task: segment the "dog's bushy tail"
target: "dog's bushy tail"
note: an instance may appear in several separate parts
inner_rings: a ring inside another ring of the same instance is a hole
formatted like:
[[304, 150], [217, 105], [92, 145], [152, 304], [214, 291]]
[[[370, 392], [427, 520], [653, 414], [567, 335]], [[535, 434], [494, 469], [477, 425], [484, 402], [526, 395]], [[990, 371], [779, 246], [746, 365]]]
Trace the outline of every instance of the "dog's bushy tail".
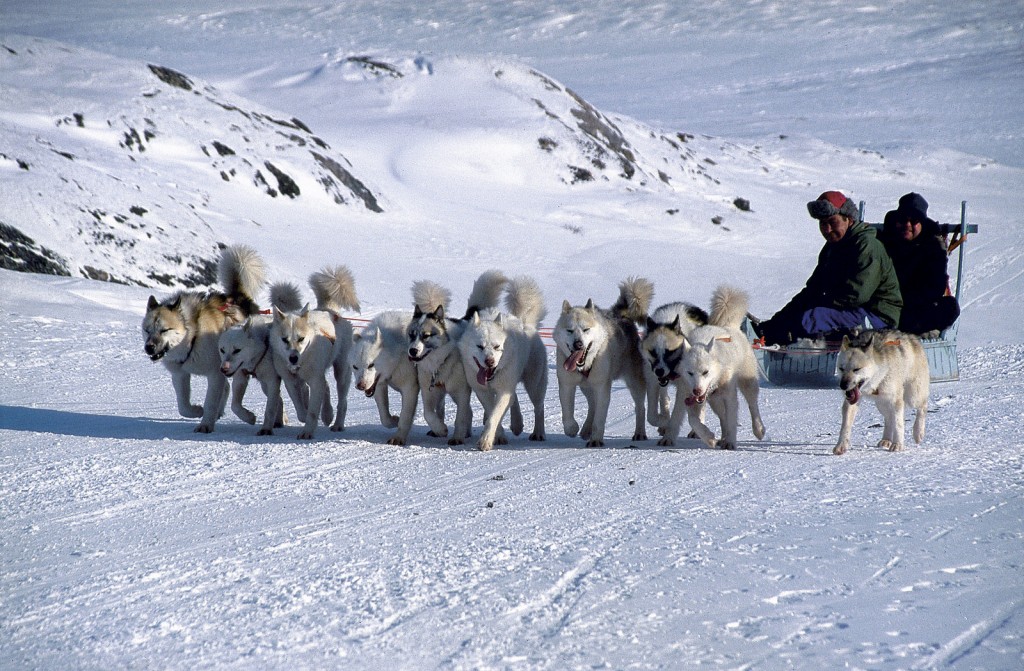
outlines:
[[298, 312], [303, 308], [303, 303], [301, 293], [299, 289], [294, 283], [288, 282], [278, 282], [271, 285], [269, 292], [271, 305], [286, 313], [291, 313]]
[[508, 285], [508, 289], [505, 299], [506, 307], [510, 313], [521, 320], [528, 331], [536, 331], [538, 324], [547, 315], [543, 295], [538, 284], [531, 277], [521, 276], [511, 280]]
[[354, 279], [349, 269], [344, 264], [332, 267], [326, 267], [310, 275], [309, 284], [315, 295], [318, 309], [340, 312], [342, 309], [361, 310], [356, 294]]
[[439, 306], [444, 308], [445, 314], [448, 313], [451, 296], [450, 290], [430, 280], [415, 281], [412, 287], [412, 294], [415, 307], [422, 312], [427, 313], [433, 313]]
[[726, 285], [721, 285], [713, 292], [709, 324], [716, 326], [728, 328], [739, 328], [747, 312], [749, 299], [747, 293], [737, 288]]
[[464, 319], [472, 318], [473, 314], [485, 309], [497, 307], [502, 293], [508, 285], [509, 280], [500, 270], [492, 269], [482, 273], [474, 283], [467, 305], [467, 309]]
[[633, 322], [641, 322], [646, 319], [654, 292], [653, 284], [645, 278], [633, 276], [628, 278], [619, 284], [620, 294], [617, 300], [610, 309], [613, 314]]
[[218, 277], [225, 293], [237, 303], [252, 302], [266, 283], [266, 270], [264, 262], [255, 249], [246, 245], [239, 244], [226, 247], [223, 251], [218, 266]]

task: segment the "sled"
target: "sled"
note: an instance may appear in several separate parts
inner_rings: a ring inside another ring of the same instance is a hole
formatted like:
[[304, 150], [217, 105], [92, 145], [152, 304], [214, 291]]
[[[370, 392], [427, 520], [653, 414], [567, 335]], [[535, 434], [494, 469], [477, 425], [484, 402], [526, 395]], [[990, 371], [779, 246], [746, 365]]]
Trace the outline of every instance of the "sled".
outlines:
[[[837, 361], [840, 342], [826, 342], [825, 347], [803, 346], [795, 344], [780, 348], [769, 348], [759, 344], [749, 322], [745, 322], [745, 329], [752, 342], [762, 375], [768, 383], [778, 386], [805, 388], [832, 388], [838, 385]], [[941, 333], [938, 338], [920, 340], [927, 356], [931, 382], [946, 382], [959, 380], [959, 372], [957, 348], [957, 335], [960, 318]], [[962, 201], [960, 224], [939, 224], [939, 232], [949, 240], [948, 252], [952, 261], [956, 251], [956, 273], [950, 275], [951, 291], [962, 306], [962, 281], [965, 258], [965, 244], [968, 234], [977, 233], [978, 226], [966, 222], [966, 201]], [[883, 224], [868, 222], [868, 225], [880, 231]], [[864, 202], [860, 206], [863, 221]]]

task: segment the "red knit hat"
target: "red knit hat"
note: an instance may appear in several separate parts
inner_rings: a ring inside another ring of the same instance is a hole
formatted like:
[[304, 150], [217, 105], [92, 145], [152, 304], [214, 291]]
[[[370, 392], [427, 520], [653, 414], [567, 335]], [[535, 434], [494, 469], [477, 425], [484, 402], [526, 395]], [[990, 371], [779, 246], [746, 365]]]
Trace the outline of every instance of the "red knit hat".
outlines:
[[821, 220], [837, 214], [847, 216], [855, 222], [859, 221], [859, 211], [854, 202], [839, 191], [825, 191], [816, 200], [808, 202], [807, 207], [809, 213], [813, 218]]

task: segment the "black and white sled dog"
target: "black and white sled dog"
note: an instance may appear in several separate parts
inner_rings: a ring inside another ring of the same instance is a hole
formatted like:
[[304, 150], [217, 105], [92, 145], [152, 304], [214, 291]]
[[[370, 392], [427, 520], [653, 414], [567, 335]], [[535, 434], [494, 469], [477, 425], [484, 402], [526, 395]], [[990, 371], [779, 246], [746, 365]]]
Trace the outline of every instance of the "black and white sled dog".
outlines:
[[475, 282], [468, 301], [466, 313], [461, 318], [453, 319], [446, 316], [450, 301], [450, 291], [436, 283], [427, 280], [415, 282], [413, 286], [414, 314], [408, 328], [408, 356], [415, 364], [422, 401], [424, 417], [433, 436], [448, 437], [449, 431], [444, 419], [444, 402], [446, 394], [452, 398], [456, 406], [454, 429], [448, 440], [448, 445], [462, 445], [470, 435], [472, 421], [471, 388], [467, 380], [458, 345], [469, 319], [475, 314], [495, 309], [508, 282], [507, 276], [497, 270], [484, 271]]
[[[241, 324], [230, 327], [219, 336], [219, 349], [222, 375], [232, 380], [232, 411], [246, 423], [255, 424], [256, 416], [242, 404], [250, 377], [255, 377], [260, 384], [266, 396], [266, 406], [263, 424], [257, 435], [272, 435], [272, 429], [282, 427], [286, 421], [280, 390], [281, 381], [271, 353], [270, 332], [274, 319], [272, 315], [262, 313], [248, 318]], [[286, 312], [299, 312], [302, 307], [302, 300], [298, 289], [294, 284], [282, 282], [271, 285], [270, 292], [271, 306]], [[305, 382], [295, 386], [302, 392], [300, 398], [292, 398], [298, 417], [305, 417], [308, 389]]]
[[[641, 355], [637, 322], [646, 318], [653, 293], [653, 286], [646, 278], [632, 277], [620, 283], [618, 300], [608, 309], [597, 308], [591, 298], [584, 306], [573, 307], [567, 300], [563, 301], [562, 311], [554, 329], [556, 348], [556, 369], [564, 433], [572, 438], [578, 434], [587, 441], [587, 447], [603, 447], [613, 379], [624, 380], [635, 404], [636, 422], [632, 440], [646, 440], [645, 397], [647, 393], [644, 361]], [[574, 416], [577, 387], [581, 389], [589, 405], [582, 429]]]
[[[678, 435], [682, 419], [681, 409], [685, 408], [692, 430], [709, 446], [735, 450], [737, 439], [739, 401], [737, 392], [742, 393], [749, 409], [754, 435], [760, 440], [765, 436], [765, 428], [759, 413], [758, 400], [759, 392], [757, 364], [751, 346], [745, 335], [739, 328], [747, 312], [748, 298], [745, 292], [726, 286], [720, 286], [713, 293], [709, 324], [697, 327], [683, 337], [683, 356], [677, 368], [683, 392], [681, 404], [678, 397], [661, 444], [670, 445]], [[701, 419], [701, 410], [706, 402], [719, 419], [722, 436], [718, 441]]]
[[671, 411], [668, 390], [670, 384], [675, 387], [677, 402], [686, 397], [680, 396], [681, 388], [678, 367], [683, 357], [684, 337], [698, 327], [708, 324], [709, 316], [703, 309], [687, 302], [677, 301], [660, 306], [647, 318], [645, 334], [641, 342], [641, 353], [648, 365], [644, 367], [647, 391], [647, 410], [648, 422], [664, 436], [668, 428]]
[[[228, 388], [227, 379], [221, 374], [218, 341], [223, 331], [259, 311], [253, 299], [265, 283], [265, 266], [255, 249], [241, 244], [224, 248], [218, 266], [218, 275], [224, 292], [180, 291], [161, 301], [150, 295], [142, 324], [145, 352], [153, 362], [162, 361], [171, 375], [179, 412], [183, 417], [202, 418], [195, 431], [201, 433], [211, 433], [226, 405]], [[191, 375], [205, 376], [207, 380], [206, 398], [202, 407], [191, 403]]]
[[[547, 353], [538, 331], [538, 324], [546, 313], [542, 292], [534, 280], [527, 277], [518, 277], [509, 282], [505, 301], [507, 312], [497, 313], [492, 320], [478, 313], [471, 317], [459, 342], [459, 348], [466, 377], [484, 407], [484, 426], [477, 446], [485, 452], [495, 445], [507, 442], [501, 427], [503, 417], [515, 397], [518, 384], [523, 383], [534, 409], [534, 428], [529, 440], [540, 441], [545, 439], [544, 416], [544, 398], [547, 386]], [[522, 417], [512, 413], [511, 431], [517, 435], [522, 431]]]
[[845, 393], [842, 409], [842, 422], [839, 440], [833, 451], [837, 455], [843, 454], [849, 449], [851, 432], [859, 401], [864, 393], [873, 401], [884, 418], [883, 436], [878, 446], [893, 452], [903, 449], [905, 405], [909, 405], [916, 410], [913, 432], [914, 441], [920, 445], [924, 438], [930, 380], [927, 358], [919, 339], [915, 336], [894, 330], [872, 330], [863, 332], [853, 340], [844, 336], [838, 356], [837, 367], [840, 377], [839, 386]]
[[[406, 445], [416, 411], [419, 388], [416, 368], [408, 353], [408, 329], [412, 319], [412, 313], [403, 311], [385, 311], [374, 317], [362, 331], [354, 334], [349, 359], [356, 388], [375, 401], [382, 426], [398, 429], [386, 442], [391, 445]], [[391, 415], [388, 387], [399, 391], [402, 405], [399, 416]]]
[[[280, 381], [284, 382], [293, 401], [304, 398], [303, 383], [308, 387], [308, 399], [304, 414], [298, 409], [303, 426], [298, 435], [298, 439], [313, 439], [319, 416], [329, 425], [333, 414], [332, 431], [343, 431], [347, 408], [347, 397], [352, 375], [347, 362], [352, 340], [352, 325], [340, 314], [343, 309], [360, 310], [353, 277], [346, 266], [336, 266], [311, 274], [309, 283], [317, 300], [317, 309], [310, 309], [308, 305], [298, 312], [287, 312], [275, 307], [269, 338], [275, 368], [280, 379], [276, 383], [272, 380], [267, 394], [280, 397]], [[332, 412], [326, 378], [327, 369], [332, 369], [337, 386], [338, 402], [337, 415]]]

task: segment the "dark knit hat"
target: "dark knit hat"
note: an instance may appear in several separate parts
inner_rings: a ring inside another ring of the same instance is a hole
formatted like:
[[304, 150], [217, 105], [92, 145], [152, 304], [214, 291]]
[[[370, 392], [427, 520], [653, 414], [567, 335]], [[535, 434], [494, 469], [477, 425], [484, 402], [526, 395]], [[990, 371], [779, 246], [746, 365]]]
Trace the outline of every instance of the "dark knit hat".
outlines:
[[855, 222], [859, 222], [859, 209], [853, 201], [840, 192], [836, 191], [825, 191], [815, 200], [808, 203], [807, 208], [811, 217], [820, 220], [825, 219], [836, 214], [840, 214], [848, 217]]
[[928, 220], [927, 213], [928, 203], [919, 193], [911, 192], [904, 195], [899, 199], [896, 211], [898, 214], [911, 220], [911, 221], [924, 222]]

